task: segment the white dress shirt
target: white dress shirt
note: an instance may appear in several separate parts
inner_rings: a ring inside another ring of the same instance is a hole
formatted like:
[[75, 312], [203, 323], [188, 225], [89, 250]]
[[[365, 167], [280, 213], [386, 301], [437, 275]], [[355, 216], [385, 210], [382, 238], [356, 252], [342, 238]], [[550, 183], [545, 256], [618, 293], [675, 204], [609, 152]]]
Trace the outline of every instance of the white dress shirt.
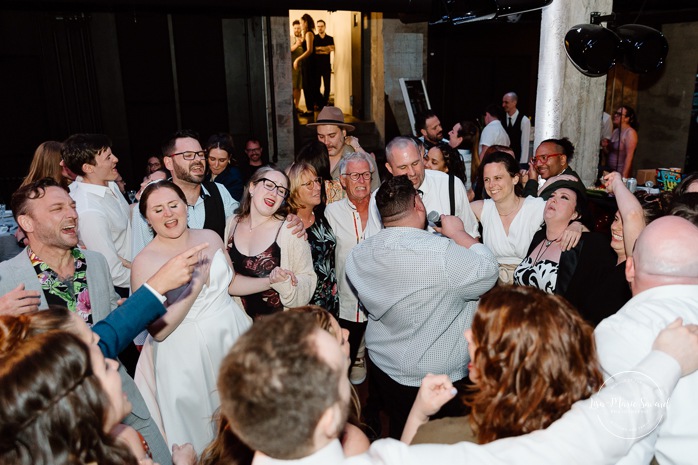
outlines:
[[[643, 356], [651, 351], [654, 340], [658, 333], [678, 317], [682, 317], [685, 324], [698, 324], [698, 285], [668, 285], [648, 289], [636, 295], [615, 314], [602, 321], [594, 331], [599, 358], [604, 372], [609, 375], [631, 369]], [[648, 464], [654, 454], [661, 465], [697, 463], [698, 457], [698, 371], [681, 379], [672, 396], [664, 419], [658, 429], [638, 443], [619, 464]]]
[[123, 265], [121, 258], [131, 261], [131, 235], [130, 206], [120, 192], [116, 183], [111, 181], [105, 186], [87, 183], [83, 181], [77, 181], [71, 184], [71, 196], [75, 202], [78, 215], [78, 231], [79, 239], [86, 248], [101, 253], [106, 258], [114, 286], [126, 288], [130, 288], [130, 269]]
[[[622, 457], [637, 439], [626, 440], [608, 432], [603, 425], [614, 423], [619, 427], [630, 430], [653, 419], [657, 412], [641, 409], [633, 414], [620, 416], [611, 409], [598, 407], [616, 402], [628, 404], [642, 399], [650, 403], [666, 404], [666, 400], [679, 379], [680, 367], [674, 359], [661, 352], [652, 352], [634, 370], [647, 375], [638, 379], [638, 383], [624, 383], [617, 389], [604, 389], [587, 400], [577, 401], [570, 410], [546, 429], [516, 437], [500, 439], [484, 445], [463, 442], [452, 445], [425, 444], [410, 446], [393, 439], [380, 439], [374, 442], [366, 453], [348, 458], [344, 456], [339, 441], [335, 440], [310, 456], [295, 460], [278, 460], [256, 453], [252, 465], [409, 465], [440, 464], [495, 465], [563, 464], [576, 465], [613, 465]], [[656, 386], [652, 379], [659, 380]]]
[[480, 155], [483, 156], [483, 146], [488, 146], [499, 145], [510, 146], [510, 139], [503, 126], [499, 120], [493, 120], [483, 128], [479, 143], [480, 144], [479, 151]]
[[346, 259], [352, 249], [364, 239], [364, 230], [360, 216], [354, 205], [346, 197], [341, 200], [327, 205], [325, 212], [325, 217], [333, 230], [336, 239], [335, 258], [335, 265], [340, 304], [340, 319], [360, 323], [367, 321], [365, 312], [359, 308], [359, 301], [348, 282], [346, 276]]
[[[522, 122], [521, 120], [521, 156], [520, 163], [527, 163], [530, 157], [530, 146], [531, 126], [530, 119], [521, 113]], [[507, 124], [511, 119], [511, 125], [515, 122], [520, 113], [518, 108], [513, 115], [506, 115], [507, 119]]]
[[[435, 211], [441, 214], [450, 214], [449, 181], [449, 175], [439, 171], [426, 169], [424, 181], [418, 188], [423, 194], [422, 200], [427, 212]], [[455, 178], [454, 186], [455, 214], [463, 221], [466, 232], [475, 238], [479, 237], [479, 224], [476, 217], [471, 208], [464, 185], [459, 179]], [[373, 192], [369, 209], [369, 216], [365, 233], [366, 239], [378, 233], [383, 226], [375, 199], [376, 192]], [[433, 228], [429, 227], [429, 231], [433, 231]]]

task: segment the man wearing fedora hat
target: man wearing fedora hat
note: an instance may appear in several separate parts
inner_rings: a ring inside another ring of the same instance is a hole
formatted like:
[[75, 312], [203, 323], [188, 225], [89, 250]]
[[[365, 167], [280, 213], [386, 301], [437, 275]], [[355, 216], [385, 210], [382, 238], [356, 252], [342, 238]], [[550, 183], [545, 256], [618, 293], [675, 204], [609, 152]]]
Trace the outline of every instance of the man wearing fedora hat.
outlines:
[[[309, 123], [307, 126], [316, 128], [319, 141], [323, 143], [327, 148], [329, 156], [330, 168], [331, 175], [333, 180], [338, 181], [340, 177], [339, 166], [339, 162], [343, 156], [353, 152], [363, 152], [356, 137], [347, 136], [347, 131], [352, 131], [356, 128], [353, 125], [345, 123], [344, 114], [340, 108], [332, 106], [325, 106], [319, 113], [315, 123]], [[380, 180], [374, 159], [371, 166], [374, 174], [371, 181], [371, 191], [375, 191], [380, 185]], [[341, 186], [339, 192], [342, 192]]]

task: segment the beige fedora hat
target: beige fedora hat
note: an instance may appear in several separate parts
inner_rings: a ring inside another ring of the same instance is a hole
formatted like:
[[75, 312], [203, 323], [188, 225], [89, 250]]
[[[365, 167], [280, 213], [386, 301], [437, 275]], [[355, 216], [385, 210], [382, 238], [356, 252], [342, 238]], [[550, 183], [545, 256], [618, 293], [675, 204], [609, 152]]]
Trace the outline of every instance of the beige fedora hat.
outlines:
[[315, 127], [321, 125], [335, 125], [348, 131], [353, 131], [355, 127], [344, 122], [344, 115], [341, 109], [333, 106], [325, 106], [319, 113], [315, 122], [306, 124], [309, 127]]

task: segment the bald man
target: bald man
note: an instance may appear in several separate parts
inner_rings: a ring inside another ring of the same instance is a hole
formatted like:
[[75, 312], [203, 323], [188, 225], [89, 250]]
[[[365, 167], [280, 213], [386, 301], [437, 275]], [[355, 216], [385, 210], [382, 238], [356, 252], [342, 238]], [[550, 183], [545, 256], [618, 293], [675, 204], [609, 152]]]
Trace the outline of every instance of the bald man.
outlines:
[[[698, 323], [698, 227], [681, 217], [667, 216], [654, 221], [645, 228], [638, 238], [633, 255], [626, 260], [626, 277], [631, 286], [633, 298], [614, 315], [601, 322], [594, 331], [601, 365], [607, 377], [628, 370], [651, 350], [652, 342], [661, 329], [679, 317], [683, 318], [684, 323]], [[672, 396], [663, 422], [649, 435], [631, 449], [629, 454], [618, 464], [648, 464], [654, 455], [661, 465], [695, 463], [698, 443], [698, 430], [696, 423], [698, 416], [698, 374], [694, 373], [679, 382]]]

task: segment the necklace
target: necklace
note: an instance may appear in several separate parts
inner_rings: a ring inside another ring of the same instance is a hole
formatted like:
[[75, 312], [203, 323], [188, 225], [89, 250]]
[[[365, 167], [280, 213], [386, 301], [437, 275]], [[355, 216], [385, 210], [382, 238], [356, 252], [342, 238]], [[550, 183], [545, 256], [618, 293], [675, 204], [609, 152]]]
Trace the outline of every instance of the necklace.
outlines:
[[498, 213], [500, 217], [505, 217], [510, 215], [514, 212], [517, 211], [520, 203], [520, 197], [517, 197], [516, 204], [508, 213], [504, 214], [500, 213], [498, 209]]
[[255, 226], [252, 226], [252, 219], [250, 216], [249, 225], [248, 227], [250, 232], [254, 229], [269, 221], [272, 217], [272, 215], [265, 220]]
[[546, 237], [543, 242], [543, 246], [540, 249], [535, 258], [533, 262], [534, 265], [538, 263], [542, 257], [543, 257], [550, 246], [560, 238], [558, 237], [557, 239], [549, 240], [546, 235]]

